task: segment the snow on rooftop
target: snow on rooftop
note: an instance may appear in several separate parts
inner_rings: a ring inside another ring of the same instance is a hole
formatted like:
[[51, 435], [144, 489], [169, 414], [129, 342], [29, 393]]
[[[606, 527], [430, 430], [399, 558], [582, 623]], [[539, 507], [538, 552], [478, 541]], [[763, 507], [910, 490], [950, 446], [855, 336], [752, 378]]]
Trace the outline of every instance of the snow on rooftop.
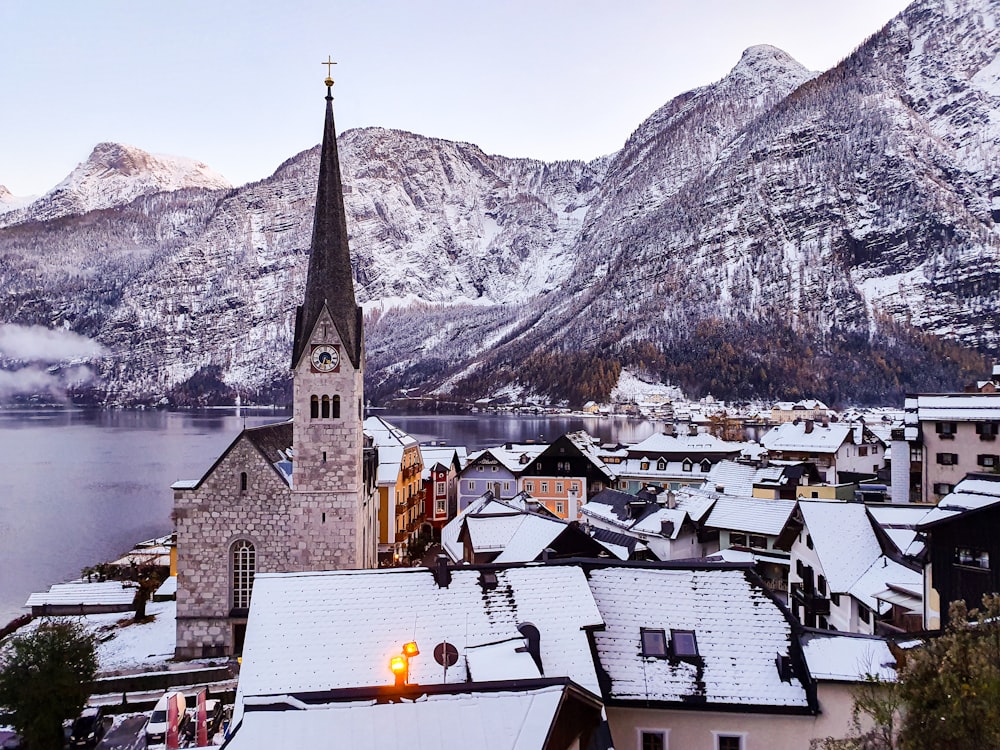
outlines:
[[825, 632], [806, 632], [801, 638], [803, 650], [810, 673], [817, 681], [862, 682], [868, 674], [885, 681], [896, 681], [895, 661], [885, 640], [880, 638], [837, 633]]
[[535, 679], [542, 677], [534, 660], [525, 647], [525, 642], [522, 636], [502, 642], [469, 647], [466, 652], [466, 661], [472, 681], [481, 682], [508, 680]]
[[452, 643], [460, 653], [457, 666], [448, 670], [447, 683], [464, 682], [468, 648], [520, 637], [518, 626], [529, 621], [540, 631], [540, 655], [546, 677], [566, 676], [595, 694], [600, 691], [584, 628], [603, 623], [581, 569], [568, 566], [528, 566], [496, 571], [497, 586], [483, 587], [478, 569], [454, 568], [448, 587], [439, 587], [432, 571], [425, 568], [259, 575], [255, 580], [237, 699], [239, 705], [245, 697], [392, 684], [389, 662], [406, 641], [416, 641], [422, 653], [410, 661], [410, 680], [417, 684], [439, 684], [445, 679], [431, 652], [441, 642]]
[[453, 562], [460, 562], [464, 557], [464, 545], [458, 540], [466, 517], [480, 513], [517, 515], [522, 511], [511, 503], [496, 500], [491, 492], [487, 492], [472, 502], [454, 518], [449, 521], [441, 530], [441, 546], [445, 553], [450, 557]]
[[1000, 475], [995, 480], [973, 475], [962, 480], [955, 486], [953, 492], [941, 499], [936, 507], [930, 509], [920, 522], [919, 527], [924, 528], [949, 518], [965, 513], [990, 507], [1000, 503]]
[[882, 592], [890, 585], [898, 585], [910, 591], [922, 586], [923, 577], [921, 572], [912, 570], [884, 556], [880, 556], [871, 565], [857, 580], [847, 592], [871, 609], [883, 614], [889, 609], [889, 605], [877, 601], [876, 594]]
[[723, 495], [716, 500], [705, 522], [706, 527], [777, 536], [786, 525], [796, 506], [795, 501], [780, 499], [765, 499], [750, 497], [731, 497]]
[[89, 582], [79, 580], [69, 583], [52, 585], [48, 592], [32, 593], [26, 602], [24, 607], [38, 607], [46, 605], [65, 606], [80, 605], [84, 606], [115, 605], [131, 605], [137, 588], [134, 583], [121, 581]]
[[812, 424], [811, 432], [807, 432], [807, 425], [804, 421], [797, 424], [790, 422], [778, 425], [763, 435], [760, 442], [769, 451], [787, 451], [829, 453], [835, 453], [851, 434], [851, 425], [839, 423], [827, 426]]
[[228, 743], [230, 750], [272, 750], [276, 748], [327, 748], [331, 750], [354, 750], [358, 748], [378, 748], [382, 750], [531, 750], [544, 747], [565, 691], [560, 685], [531, 690], [424, 695], [420, 699], [387, 703], [365, 700], [279, 710], [247, 711], [240, 728]]
[[695, 435], [667, 435], [659, 431], [640, 442], [628, 447], [629, 454], [636, 457], [648, 454], [653, 455], [661, 453], [694, 453], [739, 454], [744, 444], [723, 441], [707, 433], [699, 433]]
[[549, 545], [561, 534], [567, 530], [568, 523], [558, 519], [551, 519], [531, 514], [523, 514], [522, 522], [508, 541], [503, 551], [496, 559], [496, 563], [517, 562], [526, 562], [538, 559]]
[[807, 531], [812, 539], [816, 553], [821, 563], [832, 593], [846, 593], [883, 553], [864, 505], [856, 503], [799, 500], [799, 506], [802, 513]]
[[[593, 634], [599, 660], [610, 681], [608, 697], [615, 700], [686, 702], [703, 699], [710, 705], [719, 704], [803, 708], [808, 706], [806, 691], [796, 678], [783, 683], [775, 665], [776, 654], [788, 655], [793, 631], [781, 609], [763, 589], [751, 583], [744, 570], [680, 570], [623, 567], [591, 570], [590, 585], [607, 627]], [[641, 655], [640, 634], [641, 629], [663, 629], [669, 640], [672, 630], [693, 630], [701, 663]]]
[[1000, 420], [1000, 393], [957, 394], [946, 394], [919, 395], [914, 398], [907, 399], [907, 411], [906, 420], [907, 424], [915, 424], [919, 421], [933, 421], [940, 420], [955, 421], [978, 420]]

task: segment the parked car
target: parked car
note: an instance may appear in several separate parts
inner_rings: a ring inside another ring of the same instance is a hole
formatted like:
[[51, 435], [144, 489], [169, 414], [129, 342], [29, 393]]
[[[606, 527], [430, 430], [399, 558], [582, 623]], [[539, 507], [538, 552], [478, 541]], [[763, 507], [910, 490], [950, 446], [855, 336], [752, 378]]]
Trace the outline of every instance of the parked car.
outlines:
[[168, 731], [169, 707], [171, 701], [175, 701], [177, 706], [177, 727], [178, 737], [182, 736], [187, 727], [188, 716], [187, 718], [185, 695], [177, 691], [171, 691], [166, 693], [157, 701], [146, 727], [146, 746], [165, 744]]
[[85, 708], [81, 714], [72, 724], [69, 739], [69, 748], [94, 748], [104, 735], [105, 731], [105, 715], [103, 706]]

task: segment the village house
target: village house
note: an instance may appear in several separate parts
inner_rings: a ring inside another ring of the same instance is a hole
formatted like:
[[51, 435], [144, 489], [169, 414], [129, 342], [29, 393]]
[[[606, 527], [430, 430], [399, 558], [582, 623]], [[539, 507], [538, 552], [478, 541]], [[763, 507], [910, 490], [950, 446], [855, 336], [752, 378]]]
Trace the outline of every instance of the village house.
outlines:
[[829, 407], [821, 401], [814, 399], [806, 399], [796, 402], [785, 401], [777, 402], [771, 408], [769, 416], [770, 421], [775, 424], [780, 424], [808, 419], [819, 422], [829, 418], [831, 414]]
[[796, 422], [787, 422], [779, 425], [762, 436], [761, 442], [771, 460], [806, 461], [813, 463], [823, 477], [826, 484], [852, 483], [863, 477], [875, 477], [885, 466], [886, 443], [862, 423], [832, 423], [825, 425], [809, 419]]
[[956, 484], [969, 472], [1000, 472], [1000, 392], [914, 395], [906, 396], [904, 442], [894, 449], [893, 462], [894, 488], [898, 480], [901, 490], [905, 478], [909, 476], [909, 498], [927, 503], [935, 503], [953, 491]]
[[580, 509], [593, 495], [612, 485], [615, 477], [614, 471], [601, 459], [599, 449], [590, 435], [584, 431], [566, 433], [525, 464], [519, 479], [519, 489], [530, 495], [561, 519], [577, 520], [580, 516]]
[[508, 443], [501, 446], [490, 448], [470, 455], [468, 462], [461, 470], [458, 487], [458, 512], [462, 511], [486, 492], [490, 492], [498, 499], [511, 498], [521, 491], [518, 480], [534, 458], [544, 451], [548, 446], [544, 444], [518, 444]]
[[378, 499], [378, 558], [380, 564], [391, 564], [405, 559], [410, 541], [418, 534], [424, 506], [423, 484], [421, 478], [423, 468], [420, 448], [416, 439], [380, 417], [374, 416], [364, 420], [364, 431], [371, 437], [378, 452], [377, 485]]
[[633, 493], [652, 485], [674, 490], [684, 487], [701, 487], [713, 466], [723, 460], [732, 460], [740, 455], [745, 446], [741, 443], [725, 442], [706, 433], [699, 433], [693, 430], [686, 434], [675, 435], [673, 425], [669, 424], [663, 432], [655, 433], [641, 442], [625, 447], [626, 458], [614, 468], [617, 478], [616, 489]]
[[[829, 636], [804, 632], [746, 566], [565, 561], [559, 562], [261, 575], [253, 603], [228, 745], [234, 750], [323, 745], [338, 748], [409, 748], [417, 738], [441, 748], [601, 748], [737, 750], [803, 748], [816, 738], [845, 735], [850, 727], [852, 705], [846, 690], [823, 690], [823, 681], [842, 684], [863, 679], [842, 656], [870, 655], [880, 675], [892, 679], [885, 646], [872, 639], [845, 643]], [[810, 674], [810, 659], [817, 665], [818, 676]]]
[[801, 496], [808, 496], [823, 482], [814, 464], [807, 461], [771, 461], [765, 457], [757, 460], [724, 460], [714, 465], [705, 478], [703, 489], [737, 497], [746, 497], [793, 500]]
[[923, 534], [926, 551], [924, 558], [924, 627], [930, 630], [942, 628], [948, 624], [948, 607], [952, 601], [963, 600], [970, 609], [980, 606], [984, 594], [1000, 593], [1000, 474], [971, 473], [956, 483], [955, 488], [924, 516], [917, 528]]
[[862, 634], [879, 634], [879, 617], [890, 614], [891, 604], [876, 597], [894, 585], [912, 592], [921, 582], [919, 566], [900, 555], [894, 546], [883, 545], [886, 536], [875, 531], [877, 524], [864, 504], [802, 499], [798, 502], [797, 509], [782, 532], [778, 545], [790, 551], [789, 606], [797, 619], [806, 626]]
[[458, 487], [459, 477], [466, 454], [465, 447], [432, 446], [420, 446], [423, 469], [421, 476], [424, 496], [423, 520], [419, 533], [433, 536], [435, 540], [440, 540], [440, 531], [446, 523], [458, 514]]

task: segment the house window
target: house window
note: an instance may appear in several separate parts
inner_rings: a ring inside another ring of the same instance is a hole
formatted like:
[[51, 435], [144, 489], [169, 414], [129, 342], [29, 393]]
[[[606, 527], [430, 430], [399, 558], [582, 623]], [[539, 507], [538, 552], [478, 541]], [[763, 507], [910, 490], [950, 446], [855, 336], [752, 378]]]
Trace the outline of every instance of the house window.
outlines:
[[323, 395], [321, 401], [321, 418], [325, 419], [330, 417], [330, 400], [328, 395]]
[[950, 453], [938, 453], [936, 456], [937, 463], [941, 465], [958, 465], [958, 454]]
[[863, 605], [859, 605], [859, 612], [858, 612], [860, 621], [867, 624], [870, 623], [870, 616], [871, 614], [869, 608]]
[[858, 449], [858, 456], [867, 456], [868, 454], [868, 450], [867, 446], [860, 446]]
[[990, 441], [995, 440], [1000, 430], [1000, 423], [996, 422], [984, 422], [982, 423], [976, 423], [976, 432], [982, 441]]
[[336, 419], [340, 418], [341, 414], [341, 400], [339, 396], [333, 396], [331, 401], [332, 409], [332, 417]]
[[511, 485], [510, 481], [505, 481], [503, 485], [504, 490], [509, 490], [511, 489]]
[[957, 422], [936, 422], [936, 431], [940, 439], [954, 439], [955, 434], [957, 431]]
[[693, 463], [689, 460], [685, 459], [682, 465], [682, 470], [685, 472], [692, 472]]
[[232, 579], [233, 609], [249, 609], [256, 566], [255, 546], [247, 540], [238, 540], [232, 545], [231, 552], [232, 563], [231, 567]]
[[563, 493], [564, 491], [564, 484], [561, 482], [556, 482], [556, 493]]
[[933, 486], [933, 490], [934, 494], [943, 496], [949, 494], [953, 491], [953, 485], [946, 483], [935, 483]]
[[807, 547], [811, 550], [814, 549], [814, 545], [811, 537], [808, 533], [806, 536], [806, 543]]
[[564, 502], [556, 502], [555, 507], [556, 505], [556, 513], [561, 515], [565, 513], [565, 506]]
[[530, 492], [529, 493], [533, 491], [533, 482], [524, 482], [524, 487], [526, 492]]
[[666, 470], [666, 461], [662, 459], [660, 459], [657, 463], [657, 470], [662, 472]]
[[914, 463], [922, 462], [922, 448], [910, 448], [910, 461]]
[[641, 731], [640, 750], [666, 750], [665, 733], [657, 731]]
[[989, 555], [988, 551], [972, 548], [960, 547], [955, 549], [955, 564], [967, 567], [988, 570], [990, 569]]
[[313, 395], [310, 400], [310, 418], [315, 419], [319, 417], [319, 399], [317, 396]]
[[743, 735], [719, 734], [716, 737], [716, 744], [717, 750], [743, 750]]
[[745, 533], [739, 532], [730, 532], [729, 537], [730, 541], [730, 545], [735, 546], [746, 546], [747, 541], [747, 537]]
[[762, 549], [767, 549], [767, 540], [765, 536], [761, 535], [750, 535], [749, 540], [749, 546], [753, 548]]
[[436, 482], [436, 486], [435, 495], [444, 495], [446, 492], [446, 486], [445, 482]]
[[840, 594], [835, 593], [831, 593], [830, 598], [832, 605], [836, 606], [840, 606]]
[[540, 483], [540, 492], [545, 493], [549, 492], [548, 491], [548, 482], [544, 481], [543, 481], [541, 482]]
[[643, 656], [665, 658], [667, 655], [667, 643], [664, 629], [652, 629], [640, 628], [641, 653]]
[[978, 465], [985, 467], [992, 468], [998, 466], [998, 456], [990, 454], [980, 454], [977, 458]]
[[642, 471], [648, 470], [650, 465], [648, 461], [642, 461], [640, 464], [640, 470], [644, 470]]
[[474, 481], [468, 481], [467, 484], [467, 488], [470, 492], [475, 490], [475, 485]]
[[817, 581], [817, 589], [820, 595], [826, 596], [827, 592], [827, 585], [825, 577], [823, 575], [819, 575]]
[[240, 472], [240, 492], [246, 492], [248, 488], [248, 476], [247, 472]]
[[495, 465], [491, 467], [491, 471], [494, 473], [496, 473], [499, 471], [499, 467]]
[[686, 630], [671, 630], [671, 641], [670, 646], [672, 655], [679, 658], [697, 658], [699, 655], [694, 631]]
[[446, 501], [442, 499], [436, 502], [435, 511], [436, 515], [443, 515], [446, 511]]
[[572, 483], [570, 487], [571, 492], [576, 493], [580, 492], [579, 491], [579, 487], [578, 483]]

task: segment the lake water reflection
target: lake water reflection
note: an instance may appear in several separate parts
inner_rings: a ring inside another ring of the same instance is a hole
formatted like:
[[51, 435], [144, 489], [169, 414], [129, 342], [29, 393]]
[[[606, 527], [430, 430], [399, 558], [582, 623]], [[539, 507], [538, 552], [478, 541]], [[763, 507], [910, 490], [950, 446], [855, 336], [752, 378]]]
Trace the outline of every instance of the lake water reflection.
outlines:
[[[176, 412], [29, 409], [0, 411], [0, 626], [23, 612], [21, 607], [29, 594], [77, 576], [82, 568], [120, 555], [138, 541], [168, 533], [171, 529], [172, 494], [169, 486], [179, 479], [198, 479], [245, 425], [254, 426], [288, 418], [286, 413], [264, 410], [216, 410]], [[584, 429], [605, 441], [637, 442], [654, 432], [650, 422], [618, 418], [487, 415], [398, 415], [376, 412], [422, 441], [442, 440], [451, 445], [465, 445], [471, 450], [507, 442], [549, 441], [570, 430]]]

